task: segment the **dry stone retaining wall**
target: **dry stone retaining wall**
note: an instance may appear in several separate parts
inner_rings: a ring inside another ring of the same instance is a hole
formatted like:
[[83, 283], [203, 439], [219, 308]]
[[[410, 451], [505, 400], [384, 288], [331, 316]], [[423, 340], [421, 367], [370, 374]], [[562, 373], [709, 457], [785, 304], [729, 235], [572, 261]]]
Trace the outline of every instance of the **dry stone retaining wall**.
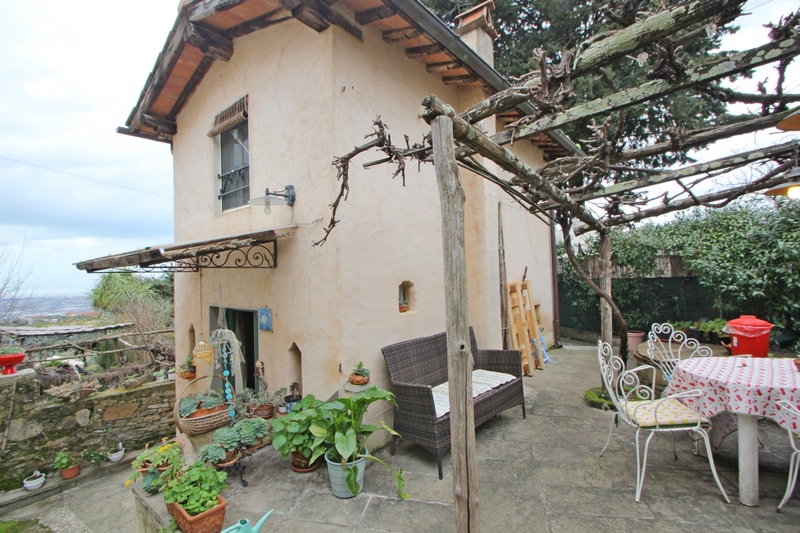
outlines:
[[131, 390], [117, 389], [95, 393], [85, 399], [69, 402], [42, 395], [34, 370], [24, 370], [10, 376], [0, 376], [0, 432], [4, 436], [0, 456], [0, 491], [22, 487], [22, 480], [36, 470], [52, 472], [52, 460], [58, 451], [67, 450], [78, 455], [86, 449], [102, 449], [111, 442], [122, 441], [126, 449], [135, 450], [175, 434], [173, 411], [175, 400], [175, 384], [169, 380], [161, 383], [152, 382]]

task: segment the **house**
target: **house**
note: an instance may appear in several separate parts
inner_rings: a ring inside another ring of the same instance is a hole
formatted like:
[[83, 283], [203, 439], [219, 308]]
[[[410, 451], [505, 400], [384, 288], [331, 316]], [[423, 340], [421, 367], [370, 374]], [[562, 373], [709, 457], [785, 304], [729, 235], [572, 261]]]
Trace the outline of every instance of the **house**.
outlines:
[[[210, 332], [223, 324], [237, 334], [248, 370], [235, 385], [259, 386], [252, 372], [260, 360], [270, 390], [298, 381], [303, 391], [324, 398], [342, 390], [350, 370], [359, 360], [372, 370], [373, 383], [384, 386], [389, 379], [380, 352], [381, 346], [445, 330], [440, 208], [433, 164], [409, 165], [404, 184], [386, 164], [369, 169], [352, 166], [349, 197], [339, 209], [340, 223], [324, 245], [316, 247], [339, 189], [332, 160], [362, 143], [377, 115], [390, 127], [397, 145], [406, 133], [414, 143], [431, 130], [417, 115], [421, 99], [433, 92], [460, 111], [509, 85], [492, 67], [491, 0], [461, 15], [460, 38], [417, 0], [344, 0], [330, 4], [313, 0], [183, 0], [176, 22], [122, 133], [171, 144], [174, 161], [175, 243], [78, 263], [77, 267], [92, 273], [130, 267], [175, 270], [175, 333], [178, 358], [192, 351], [201, 333], [208, 343]], [[501, 294], [504, 281], [520, 280], [524, 271], [533, 282], [548, 343], [553, 341], [554, 271], [552, 227], [519, 207], [498, 188], [476, 174], [461, 171], [466, 194], [469, 318], [482, 348], [501, 348], [503, 340]], [[536, 167], [574, 147], [559, 131], [513, 145], [512, 150]], [[504, 126], [492, 117], [481, 126], [491, 133]], [[409, 311], [399, 312], [401, 300], [408, 300]]]

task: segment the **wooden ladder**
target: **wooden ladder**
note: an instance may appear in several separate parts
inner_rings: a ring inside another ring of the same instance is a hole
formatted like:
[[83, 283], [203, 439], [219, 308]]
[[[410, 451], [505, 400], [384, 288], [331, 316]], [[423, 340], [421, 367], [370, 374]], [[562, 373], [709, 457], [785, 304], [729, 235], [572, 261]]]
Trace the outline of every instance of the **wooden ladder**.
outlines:
[[513, 349], [521, 351], [521, 362], [523, 373], [532, 376], [535, 367], [544, 368], [543, 352], [540, 340], [540, 330], [537, 316], [539, 305], [535, 303], [532, 297], [531, 281], [527, 280], [509, 283], [508, 313]]

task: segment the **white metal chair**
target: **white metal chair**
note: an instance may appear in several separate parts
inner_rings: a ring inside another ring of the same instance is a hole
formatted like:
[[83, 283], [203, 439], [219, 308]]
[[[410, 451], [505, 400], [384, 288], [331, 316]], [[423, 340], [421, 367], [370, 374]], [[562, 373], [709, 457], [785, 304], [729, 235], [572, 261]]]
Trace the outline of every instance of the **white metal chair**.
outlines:
[[[681, 360], [696, 357], [709, 357], [713, 355], [711, 348], [700, 344], [696, 339], [688, 338], [685, 332], [674, 329], [672, 325], [668, 323], [653, 324], [647, 340], [647, 354], [649, 359], [658, 367], [667, 383], [669, 382], [676, 366]], [[666, 336], [667, 340], [663, 340], [659, 335]]]
[[[790, 429], [786, 428], [789, 435], [790, 444], [793, 450], [790, 460], [790, 465], [786, 493], [776, 509], [778, 513], [785, 504], [793, 495], [798, 475], [798, 469], [800, 469], [800, 448], [798, 448], [797, 436]], [[779, 407], [787, 411], [790, 415], [795, 417], [800, 421], [800, 410], [789, 402], [784, 400], [776, 402]]]
[[[718, 477], [714, 463], [708, 434], [703, 426], [709, 425], [708, 420], [681, 403], [678, 398], [700, 396], [700, 391], [696, 390], [683, 392], [663, 398], [656, 398], [654, 388], [655, 368], [647, 364], [631, 370], [625, 370], [624, 363], [620, 357], [613, 355], [612, 347], [607, 343], [598, 340], [598, 358], [604, 385], [616, 409], [616, 413], [612, 419], [608, 439], [599, 456], [602, 456], [610, 442], [614, 427], [620, 419], [636, 429], [636, 447], [637, 473], [635, 502], [639, 502], [645, 475], [648, 449], [651, 440], [656, 433], [671, 433], [685, 431], [695, 432], [703, 438], [713, 476], [727, 503], [730, 501]], [[648, 432], [643, 454], [640, 453], [639, 437], [642, 431]], [[640, 378], [640, 374], [646, 375], [650, 374], [651, 386], [645, 385]], [[672, 448], [676, 461], [677, 457], [673, 440]]]

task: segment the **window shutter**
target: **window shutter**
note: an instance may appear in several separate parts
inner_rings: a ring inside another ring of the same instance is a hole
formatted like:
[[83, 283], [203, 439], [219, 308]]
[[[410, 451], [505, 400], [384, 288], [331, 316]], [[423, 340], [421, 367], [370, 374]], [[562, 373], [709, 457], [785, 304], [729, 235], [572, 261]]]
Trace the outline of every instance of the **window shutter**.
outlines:
[[238, 100], [232, 105], [217, 115], [214, 120], [212, 128], [208, 133], [208, 137], [214, 137], [227, 130], [237, 125], [247, 121], [248, 115], [248, 96], [246, 95]]

